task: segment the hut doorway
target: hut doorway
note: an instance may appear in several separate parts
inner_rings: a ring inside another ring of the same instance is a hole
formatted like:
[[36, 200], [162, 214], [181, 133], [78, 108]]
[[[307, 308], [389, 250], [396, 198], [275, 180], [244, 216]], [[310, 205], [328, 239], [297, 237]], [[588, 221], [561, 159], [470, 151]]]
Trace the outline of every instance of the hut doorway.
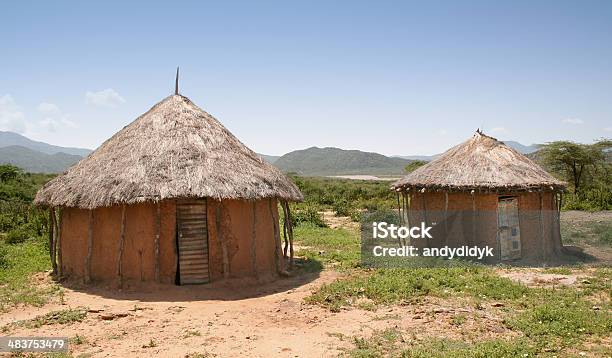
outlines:
[[500, 260], [512, 260], [521, 258], [521, 249], [520, 230], [518, 208], [518, 199], [514, 197], [503, 196], [499, 197], [498, 206], [498, 240], [500, 251]]
[[207, 217], [207, 204], [206, 199], [199, 199], [195, 200], [185, 200], [177, 201], [176, 217], [177, 227], [178, 269], [177, 268], [179, 285], [192, 284], [201, 284], [210, 282], [209, 265], [209, 259]]

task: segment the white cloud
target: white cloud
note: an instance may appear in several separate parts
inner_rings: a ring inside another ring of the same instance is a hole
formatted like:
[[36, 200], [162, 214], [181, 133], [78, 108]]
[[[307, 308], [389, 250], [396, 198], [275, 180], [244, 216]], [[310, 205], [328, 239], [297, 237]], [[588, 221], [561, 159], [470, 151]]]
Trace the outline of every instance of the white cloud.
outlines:
[[19, 105], [15, 101], [11, 95], [0, 96], [0, 130], [4, 130], [19, 133], [30, 137], [39, 135], [43, 132], [54, 132], [66, 128], [78, 128], [77, 124], [70, 120], [69, 115], [62, 112], [57, 105], [44, 102], [39, 104], [37, 108], [38, 112], [44, 115], [43, 119], [38, 121], [32, 118], [28, 119]]
[[14, 100], [11, 95], [8, 94], [0, 97], [0, 129], [13, 132], [22, 133], [26, 132], [27, 128], [27, 123], [25, 119], [25, 116], [21, 109]]
[[491, 132], [494, 133], [506, 133], [509, 131], [504, 127], [495, 127], [491, 129]]
[[605, 131], [608, 132], [612, 132], [612, 127], [607, 127], [602, 129]]
[[63, 115], [60, 117], [47, 117], [42, 120], [38, 122], [38, 126], [50, 132], [56, 132], [59, 128], [63, 127], [70, 128], [78, 128], [78, 125], [72, 121], [68, 119], [68, 115]]
[[59, 114], [60, 110], [58, 106], [52, 103], [51, 103], [44, 102], [40, 103], [38, 107], [38, 111], [43, 114], [50, 115]]
[[97, 106], [114, 107], [121, 104], [126, 102], [124, 98], [119, 95], [115, 90], [109, 88], [97, 92], [93, 92], [87, 91], [85, 95], [86, 99], [86, 103]]
[[584, 121], [578, 118], [567, 118], [562, 120], [562, 123], [573, 124], [579, 125], [584, 123]]
[[444, 136], [447, 134], [447, 130], [443, 129], [441, 129], [438, 131], [439, 135]]

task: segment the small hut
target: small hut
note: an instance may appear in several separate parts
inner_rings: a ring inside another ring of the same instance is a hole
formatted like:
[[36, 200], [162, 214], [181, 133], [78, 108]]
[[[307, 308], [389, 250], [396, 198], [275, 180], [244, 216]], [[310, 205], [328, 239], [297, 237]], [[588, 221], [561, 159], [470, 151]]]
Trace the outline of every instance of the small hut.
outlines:
[[424, 222], [433, 229], [433, 239], [420, 240], [416, 246], [438, 247], [483, 246], [493, 247], [494, 257], [486, 258], [486, 262], [518, 261], [523, 262], [543, 262], [553, 260], [562, 250], [560, 234], [559, 211], [565, 183], [556, 179], [527, 157], [494, 138], [486, 135], [479, 130], [470, 139], [450, 149], [437, 158], [412, 172], [393, 184], [392, 188], [398, 192], [398, 202], [406, 215], [401, 215], [410, 223]]
[[291, 224], [288, 201], [303, 201], [302, 194], [288, 178], [239, 141], [215, 118], [178, 93], [178, 84], [176, 93], [164, 99], [114, 135], [88, 156], [48, 183], [36, 194], [35, 203], [50, 208], [52, 261], [62, 276], [84, 278], [85, 282], [117, 280], [121, 285], [125, 280], [148, 281], [182, 284], [200, 284], [220, 279], [243, 278], [271, 279], [285, 272], [285, 261], [280, 239], [278, 202], [285, 213], [285, 223]]

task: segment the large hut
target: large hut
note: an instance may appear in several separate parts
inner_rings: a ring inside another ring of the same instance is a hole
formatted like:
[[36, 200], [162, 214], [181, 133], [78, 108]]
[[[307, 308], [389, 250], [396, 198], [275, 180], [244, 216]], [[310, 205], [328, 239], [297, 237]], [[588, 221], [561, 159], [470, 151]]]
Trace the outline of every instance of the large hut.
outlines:
[[163, 283], [198, 284], [228, 278], [273, 278], [285, 272], [285, 261], [281, 246], [278, 203], [285, 214], [285, 223], [291, 224], [288, 202], [303, 200], [302, 194], [289, 179], [238, 140], [215, 118], [178, 93], [178, 88], [176, 93], [164, 99], [114, 135], [88, 156], [48, 183], [37, 193], [35, 203], [50, 209], [52, 260], [60, 275], [91, 281], [155, 281]]
[[494, 256], [486, 258], [486, 262], [514, 262], [535, 263], [553, 261], [562, 250], [559, 221], [559, 208], [565, 184], [553, 177], [530, 159], [496, 139], [486, 135], [479, 130], [470, 139], [450, 149], [437, 158], [410, 173], [391, 186], [398, 194], [399, 203], [406, 215], [401, 215], [410, 223], [425, 222], [427, 226], [432, 226], [433, 238], [411, 240], [418, 247], [434, 247], [487, 246], [493, 249]]

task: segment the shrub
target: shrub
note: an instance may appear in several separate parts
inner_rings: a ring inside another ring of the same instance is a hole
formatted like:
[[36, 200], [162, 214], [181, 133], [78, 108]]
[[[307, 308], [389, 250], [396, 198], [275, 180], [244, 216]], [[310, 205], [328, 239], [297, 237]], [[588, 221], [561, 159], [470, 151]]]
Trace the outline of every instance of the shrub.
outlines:
[[341, 199], [334, 203], [332, 207], [335, 212], [337, 216], [347, 216], [352, 217], [352, 216], [356, 210], [356, 208], [354, 207], [345, 200]]
[[319, 227], [328, 227], [323, 220], [322, 215], [318, 211], [316, 206], [312, 205], [307, 205], [295, 211], [293, 217], [293, 223], [296, 227], [303, 223], [311, 223]]
[[35, 224], [28, 223], [12, 229], [8, 233], [6, 239], [6, 243], [13, 244], [22, 243], [27, 240], [33, 238], [38, 237], [38, 231]]

